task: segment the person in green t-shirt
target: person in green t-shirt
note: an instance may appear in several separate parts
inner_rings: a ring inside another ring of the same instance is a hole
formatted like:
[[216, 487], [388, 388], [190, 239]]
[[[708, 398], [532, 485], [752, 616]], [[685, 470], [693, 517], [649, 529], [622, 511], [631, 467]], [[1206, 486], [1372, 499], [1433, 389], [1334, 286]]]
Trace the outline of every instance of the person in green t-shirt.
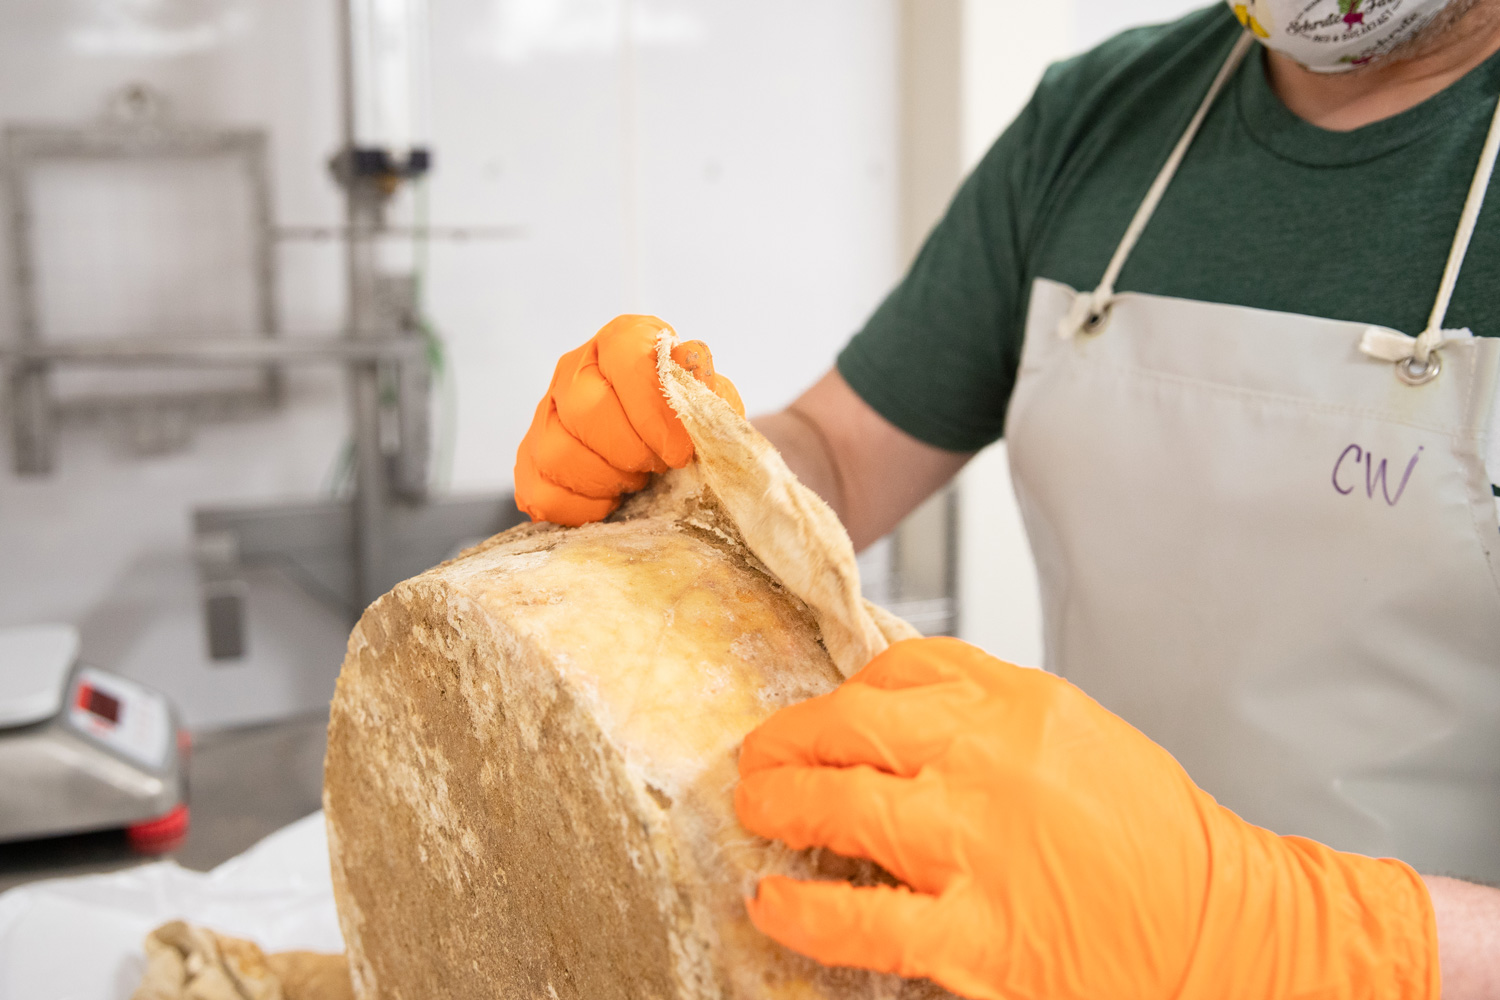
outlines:
[[[1042, 583], [1047, 673], [1013, 667], [952, 639], [901, 641], [833, 693], [778, 714], [745, 740], [736, 808], [752, 833], [875, 859], [905, 884], [897, 887], [763, 880], [749, 915], [770, 936], [821, 961], [926, 977], [969, 997], [1500, 997], [1500, 891], [1438, 874], [1500, 882], [1500, 218], [1485, 202], [1500, 143], [1500, 0], [1230, 0], [1165, 25], [1127, 32], [1047, 72], [1029, 103], [963, 185], [908, 272], [821, 380], [784, 411], [754, 421], [802, 480], [828, 500], [860, 547], [880, 537], [1002, 435]], [[625, 317], [564, 358], [516, 459], [517, 503], [535, 519], [575, 525], [604, 517], [651, 472], [689, 459], [651, 446], [664, 432], [654, 344], [672, 331], [653, 317]]]

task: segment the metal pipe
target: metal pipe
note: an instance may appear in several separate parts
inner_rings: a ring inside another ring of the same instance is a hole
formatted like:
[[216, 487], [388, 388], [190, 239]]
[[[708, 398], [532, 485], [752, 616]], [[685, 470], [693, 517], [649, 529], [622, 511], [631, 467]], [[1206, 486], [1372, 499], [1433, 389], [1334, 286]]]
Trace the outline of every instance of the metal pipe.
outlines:
[[342, 148], [348, 150], [355, 146], [355, 81], [352, 0], [334, 0], [338, 12], [340, 88], [339, 92]]
[[[355, 459], [353, 509], [354, 594], [360, 611], [379, 595], [382, 576], [382, 541], [388, 492], [380, 436], [380, 402], [379, 367], [374, 359], [349, 365], [352, 428]], [[374, 241], [358, 235], [371, 220], [377, 224], [382, 213], [381, 194], [356, 177], [347, 188], [351, 233], [347, 244], [349, 337], [350, 346], [383, 340], [379, 324], [376, 249]]]
[[0, 362], [20, 366], [39, 362], [108, 367], [125, 366], [187, 366], [192, 367], [251, 366], [269, 363], [308, 363], [360, 364], [386, 360], [415, 360], [421, 358], [427, 347], [420, 338], [387, 336], [355, 340], [347, 338], [296, 338], [284, 340], [143, 339], [0, 345]]
[[[347, 319], [346, 337], [352, 342], [373, 341], [381, 336], [377, 303], [377, 243], [373, 237], [383, 229], [385, 194], [371, 178], [361, 176], [354, 168], [357, 123], [354, 21], [353, 0], [336, 0], [340, 15], [341, 99], [344, 162], [341, 179], [345, 192]], [[379, 366], [373, 360], [349, 365], [351, 420], [355, 462], [351, 550], [353, 554], [352, 583], [356, 609], [360, 611], [378, 595], [382, 569], [382, 538], [387, 500], [387, 487], [380, 438]]]
[[[526, 228], [518, 225], [463, 226], [453, 225], [387, 225], [377, 232], [368, 235], [373, 238], [417, 238], [451, 240], [456, 242], [469, 241], [522, 239], [528, 234]], [[276, 239], [287, 241], [321, 241], [344, 240], [351, 234], [347, 225], [285, 225], [274, 227], [273, 234]]]

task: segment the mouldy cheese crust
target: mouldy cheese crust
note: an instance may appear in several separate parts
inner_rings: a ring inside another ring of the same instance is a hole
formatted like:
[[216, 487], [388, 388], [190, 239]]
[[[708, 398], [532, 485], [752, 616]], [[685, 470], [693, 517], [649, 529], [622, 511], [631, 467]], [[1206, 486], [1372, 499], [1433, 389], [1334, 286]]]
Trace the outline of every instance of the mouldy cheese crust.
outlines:
[[831, 511], [796, 482], [769, 444], [725, 404], [672, 364], [662, 349], [663, 385], [694, 439], [699, 461], [628, 501], [610, 522], [571, 530], [532, 525], [511, 530], [398, 587], [368, 608], [353, 632], [332, 708], [324, 793], [335, 891], [355, 992], [363, 1000], [509, 998], [567, 1000], [748, 1000], [752, 998], [910, 998], [946, 995], [929, 984], [819, 966], [772, 943], [749, 924], [742, 901], [765, 872], [875, 881], [877, 868], [828, 855], [793, 852], [744, 832], [732, 813], [737, 750], [745, 734], [780, 707], [826, 691], [890, 640], [914, 633], [900, 620], [872, 613], [860, 600], [852, 549]]
[[846, 862], [790, 852], [743, 832], [731, 813], [736, 750], [745, 733], [777, 708], [833, 688], [840, 678], [820, 644], [808, 610], [761, 571], [690, 475], [676, 475], [676, 492], [639, 498], [616, 522], [576, 529], [520, 527], [395, 588], [367, 611], [352, 634], [332, 713], [325, 790], [335, 890], [357, 996], [364, 998], [527, 998], [892, 997], [931, 995], [931, 986], [815, 965], [775, 945], [750, 927], [741, 901], [764, 872], [874, 875]]

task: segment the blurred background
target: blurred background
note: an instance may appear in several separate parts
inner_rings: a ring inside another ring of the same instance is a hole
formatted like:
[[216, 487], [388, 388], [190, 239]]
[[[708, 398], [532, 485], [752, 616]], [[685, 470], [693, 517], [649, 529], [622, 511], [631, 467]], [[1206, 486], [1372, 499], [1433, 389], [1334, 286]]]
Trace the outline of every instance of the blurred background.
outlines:
[[[819, 376], [895, 281], [962, 176], [1024, 102], [1045, 66], [1133, 24], [1167, 19], [1200, 4], [1178, 0], [259, 0], [7, 0], [0, 8], [0, 119], [5, 141], [0, 228], [0, 627], [22, 636], [0, 650], [0, 786], [8, 777], [6, 749], [80, 714], [105, 751], [145, 772], [169, 766], [192, 744], [192, 826], [150, 842], [100, 834], [42, 837], [91, 827], [65, 802], [0, 846], [0, 886], [51, 872], [117, 865], [133, 845], [175, 850], [186, 865], [210, 866], [318, 804], [323, 719], [353, 614], [389, 584], [516, 520], [508, 495], [514, 453], [557, 358], [619, 312], [651, 312], [710, 345], [754, 413], [781, 407]], [[1034, 582], [1000, 447], [983, 454], [949, 492], [862, 558], [871, 592], [930, 631], [952, 631], [1021, 663], [1041, 658]], [[109, 703], [165, 705], [160, 740], [182, 730], [178, 749], [133, 758], [105, 740]], [[65, 698], [26, 687], [47, 669]], [[101, 673], [80, 688], [79, 662]]]

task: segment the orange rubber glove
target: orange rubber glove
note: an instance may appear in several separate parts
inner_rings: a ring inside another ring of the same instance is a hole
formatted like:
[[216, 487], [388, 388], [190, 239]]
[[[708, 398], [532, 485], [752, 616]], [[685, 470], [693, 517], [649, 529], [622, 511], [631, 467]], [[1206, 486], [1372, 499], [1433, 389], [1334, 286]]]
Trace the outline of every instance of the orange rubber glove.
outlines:
[[1072, 685], [1043, 671], [1014, 667], [954, 639], [917, 639], [895, 644], [834, 692], [782, 710], [746, 738], [741, 754], [736, 810], [747, 829], [797, 848], [819, 846], [878, 862], [906, 885], [870, 887], [767, 876], [747, 906], [754, 925], [783, 944], [827, 964], [857, 966], [931, 980], [976, 1000], [1319, 998], [1439, 1000], [1436, 926], [1425, 884], [1405, 863], [1342, 853], [1305, 839], [1279, 836], [1245, 822], [1200, 790], [1167, 752]]
[[[676, 335], [670, 326], [653, 316], [622, 315], [611, 321], [584, 345], [560, 358], [551, 383], [518, 450], [515, 472], [516, 503], [534, 520], [574, 526], [603, 519], [617, 507], [623, 494], [643, 489], [652, 473], [685, 466], [693, 456], [692, 442], [665, 397], [657, 373], [657, 339], [664, 331], [675, 343]], [[714, 372], [710, 350], [699, 340], [674, 345], [671, 357], [744, 415], [743, 403], [729, 379]]]

